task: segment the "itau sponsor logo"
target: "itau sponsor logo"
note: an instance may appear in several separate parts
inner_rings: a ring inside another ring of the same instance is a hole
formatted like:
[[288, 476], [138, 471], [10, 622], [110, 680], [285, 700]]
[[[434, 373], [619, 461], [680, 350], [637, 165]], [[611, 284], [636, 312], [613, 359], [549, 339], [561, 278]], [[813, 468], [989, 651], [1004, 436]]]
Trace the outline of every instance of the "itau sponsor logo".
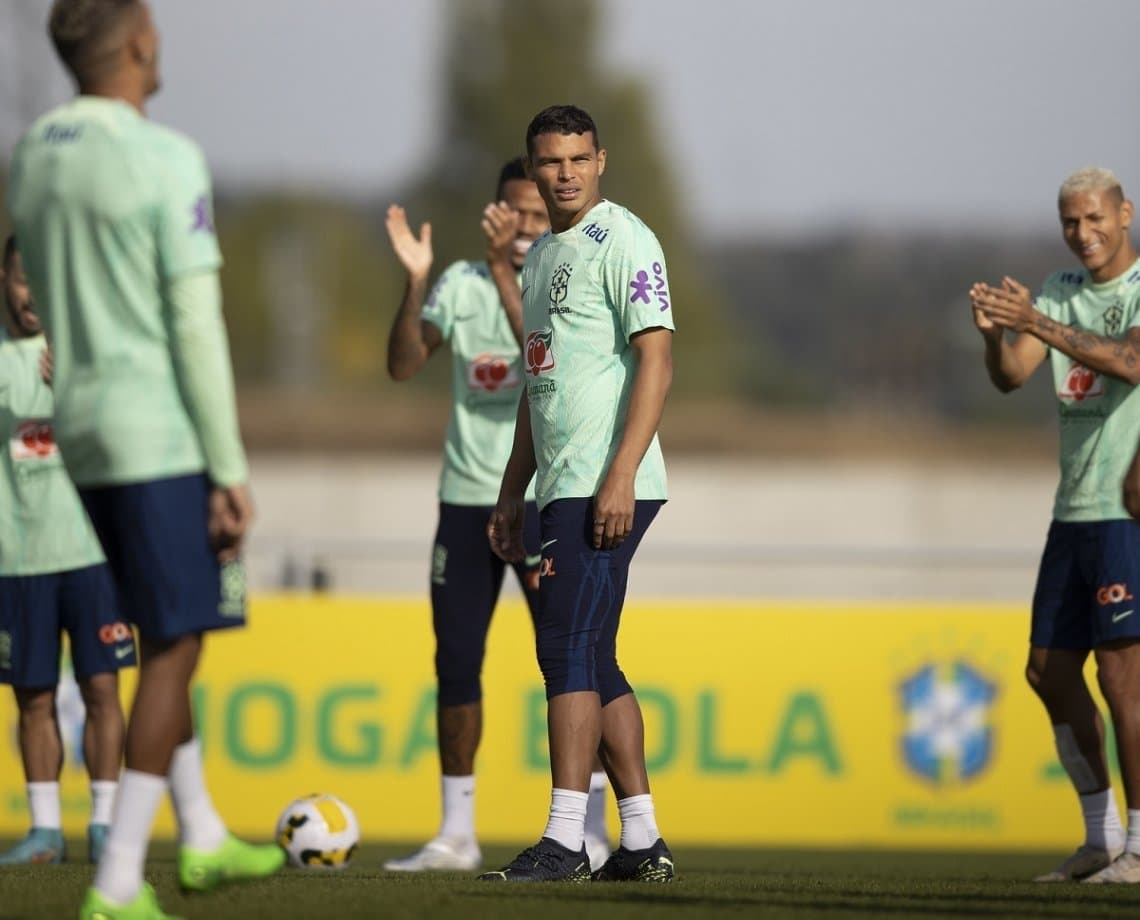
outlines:
[[527, 339], [525, 350], [525, 356], [527, 364], [527, 373], [534, 376], [550, 371], [555, 367], [555, 362], [552, 341], [553, 336], [551, 328], [530, 333]]
[[10, 453], [14, 461], [42, 460], [57, 455], [58, 451], [54, 439], [53, 429], [50, 420], [42, 419], [32, 419], [19, 422], [10, 443]]
[[492, 392], [519, 386], [520, 377], [513, 361], [503, 356], [490, 354], [481, 354], [468, 363], [467, 384], [473, 390]]
[[1058, 393], [1059, 398], [1068, 399], [1080, 402], [1090, 398], [1101, 397], [1104, 392], [1103, 381], [1099, 374], [1078, 363], [1073, 363]]

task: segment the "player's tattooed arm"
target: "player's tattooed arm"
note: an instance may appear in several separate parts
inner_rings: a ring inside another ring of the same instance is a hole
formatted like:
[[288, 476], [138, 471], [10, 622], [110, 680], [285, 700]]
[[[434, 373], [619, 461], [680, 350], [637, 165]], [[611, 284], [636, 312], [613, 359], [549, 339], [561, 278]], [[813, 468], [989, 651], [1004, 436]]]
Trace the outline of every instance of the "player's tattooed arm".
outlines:
[[1090, 370], [1122, 380], [1133, 385], [1140, 383], [1140, 329], [1131, 329], [1121, 338], [1114, 338], [1071, 327], [1058, 322], [1035, 308], [1029, 289], [1007, 276], [1000, 287], [977, 285], [970, 291], [976, 312], [995, 326], [1013, 331], [1021, 338], [1027, 335], [1036, 338], [1045, 346], [1057, 349]]
[[1104, 336], [1058, 323], [1040, 313], [1035, 323], [1034, 334], [1046, 344], [1056, 348], [1085, 367], [1096, 372], [1111, 376], [1133, 385], [1140, 383], [1140, 328], [1129, 328], [1122, 339]]
[[521, 293], [519, 289], [516, 270], [511, 261], [511, 254], [518, 230], [518, 214], [504, 202], [490, 203], [484, 210], [481, 225], [487, 244], [487, 261], [503, 308], [506, 314], [515, 338], [521, 349], [524, 339], [523, 312]]
[[436, 326], [423, 320], [421, 314], [428, 290], [428, 279], [433, 260], [430, 223], [423, 223], [418, 238], [408, 225], [406, 213], [402, 207], [391, 205], [387, 212], [386, 227], [394, 252], [404, 268], [407, 276], [405, 293], [390, 330], [387, 352], [387, 370], [393, 380], [405, 380], [416, 374], [442, 341], [442, 335]]

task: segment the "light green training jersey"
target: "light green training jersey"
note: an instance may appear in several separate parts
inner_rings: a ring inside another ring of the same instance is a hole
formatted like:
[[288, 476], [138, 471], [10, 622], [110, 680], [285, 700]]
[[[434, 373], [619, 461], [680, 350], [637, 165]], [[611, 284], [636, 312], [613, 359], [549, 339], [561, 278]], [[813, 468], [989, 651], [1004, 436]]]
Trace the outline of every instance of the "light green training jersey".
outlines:
[[[178, 357], [172, 348], [174, 317], [167, 299], [171, 283], [186, 276], [216, 272], [222, 262], [212, 221], [210, 179], [201, 151], [185, 136], [149, 121], [124, 101], [82, 95], [38, 119], [18, 145], [11, 165], [9, 204], [26, 271], [55, 356], [56, 435], [73, 481], [82, 486], [122, 484], [189, 474], [206, 470], [204, 451], [179, 385]], [[228, 348], [205, 332], [191, 345], [205, 349]], [[238, 442], [234, 464], [240, 477], [245, 460]]]
[[[657, 327], [674, 329], [664, 255], [655, 236], [635, 215], [620, 206], [605, 200], [589, 211], [572, 229], [540, 237], [527, 256], [522, 275], [525, 329], [524, 367], [537, 464], [537, 499], [541, 508], [556, 498], [593, 498], [601, 484], [622, 438], [636, 363], [630, 340], [635, 333]], [[636, 499], [667, 499], [667, 482], [662, 454], [656, 434], [636, 474]]]
[[[1060, 480], [1055, 499], [1054, 518], [1060, 521], [1093, 521], [1129, 518], [1122, 500], [1123, 480], [1140, 438], [1140, 389], [1113, 377], [1095, 373], [1056, 349], [1049, 350], [1060, 415]], [[1140, 259], [1121, 276], [1104, 284], [1093, 283], [1085, 270], [1057, 272], [1046, 280], [1036, 300], [1037, 309], [1057, 322], [1102, 336], [1122, 338], [1128, 330], [1140, 325]]]
[[[452, 358], [452, 409], [448, 427], [439, 490], [441, 502], [467, 506], [491, 506], [497, 502], [502, 475], [511, 452], [522, 382], [521, 354], [486, 262], [459, 261], [450, 266], [437, 280], [423, 309], [422, 318], [436, 326], [449, 346]], [[533, 499], [533, 483], [527, 497]]]
[[38, 363], [47, 343], [42, 336], [17, 340], [6, 339], [0, 332], [0, 435], [3, 439], [0, 463], [0, 576], [24, 576], [67, 571], [101, 563], [105, 560], [92, 526], [63, 465], [60, 453], [54, 442], [52, 424], [53, 402], [51, 389], [42, 381]]

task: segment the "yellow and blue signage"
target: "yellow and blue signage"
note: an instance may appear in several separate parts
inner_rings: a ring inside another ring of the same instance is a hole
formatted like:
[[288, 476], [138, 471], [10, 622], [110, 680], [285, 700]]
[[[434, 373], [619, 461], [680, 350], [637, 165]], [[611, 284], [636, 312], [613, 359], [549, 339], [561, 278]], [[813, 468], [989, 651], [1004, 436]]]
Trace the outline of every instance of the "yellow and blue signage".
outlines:
[[[1066, 848], [1082, 839], [1078, 803], [1056, 759], [1048, 718], [1022, 678], [1029, 625], [1026, 605], [897, 603], [885, 604], [638, 600], [625, 608], [619, 655], [645, 710], [647, 753], [659, 821], [671, 844]], [[365, 839], [418, 839], [435, 831], [439, 817], [432, 634], [427, 600], [286, 596], [254, 598], [248, 629], [210, 636], [194, 695], [210, 786], [219, 809], [236, 833], [268, 839], [283, 806], [312, 791], [336, 794], [356, 811]], [[494, 619], [484, 671], [484, 736], [477, 763], [477, 825], [486, 842], [529, 840], [544, 823], [550, 797], [544, 701], [529, 619], [519, 602], [506, 602]], [[15, 741], [16, 713], [11, 699], [0, 708], [0, 836], [22, 834], [28, 820]], [[64, 778], [66, 829], [78, 833], [86, 823], [86, 782], [81, 765], [69, 756]], [[74, 750], [80, 719], [73, 698], [61, 711]], [[173, 834], [172, 817], [164, 813], [157, 832]]]

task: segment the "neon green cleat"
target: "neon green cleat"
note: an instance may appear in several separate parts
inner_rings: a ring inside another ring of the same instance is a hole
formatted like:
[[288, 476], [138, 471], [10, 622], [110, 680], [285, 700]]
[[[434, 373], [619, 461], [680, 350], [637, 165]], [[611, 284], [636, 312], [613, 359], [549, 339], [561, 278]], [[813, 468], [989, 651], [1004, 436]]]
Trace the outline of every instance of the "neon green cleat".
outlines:
[[179, 851], [178, 870], [180, 883], [184, 890], [199, 891], [208, 891], [226, 882], [258, 879], [272, 875], [284, 866], [286, 859], [285, 851], [276, 844], [255, 845], [244, 842], [228, 833], [225, 841], [214, 851], [205, 851], [182, 846]]
[[134, 900], [125, 905], [118, 905], [108, 900], [94, 887], [89, 888], [79, 912], [79, 920], [179, 920], [179, 918], [164, 913], [158, 903], [154, 890], [151, 885], [145, 883]]

